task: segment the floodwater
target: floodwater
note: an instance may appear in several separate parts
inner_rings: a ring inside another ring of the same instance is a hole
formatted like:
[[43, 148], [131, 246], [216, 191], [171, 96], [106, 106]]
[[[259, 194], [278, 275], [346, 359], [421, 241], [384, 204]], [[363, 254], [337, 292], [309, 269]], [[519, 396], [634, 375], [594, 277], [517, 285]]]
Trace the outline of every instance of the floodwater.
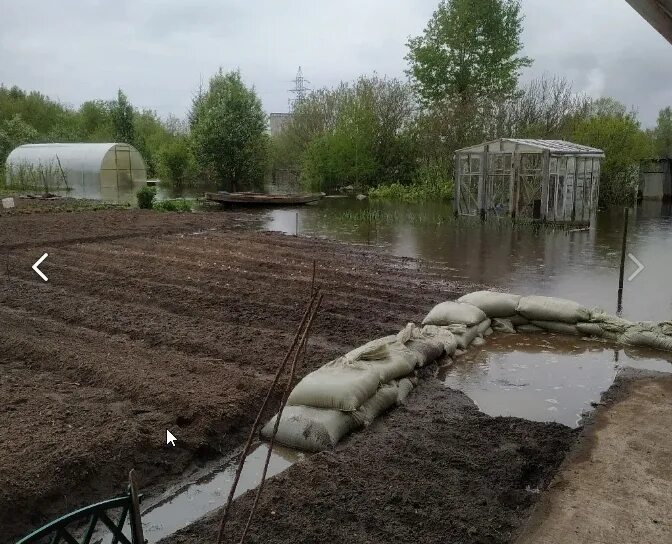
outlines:
[[[537, 229], [527, 226], [512, 227], [505, 223], [452, 220], [452, 205], [432, 203], [408, 205], [349, 199], [324, 199], [320, 204], [291, 209], [259, 211], [262, 228], [295, 234], [298, 225], [298, 234], [332, 238], [350, 242], [380, 246], [392, 255], [420, 259], [417, 266], [448, 280], [457, 280], [523, 294], [543, 294], [576, 300], [589, 307], [599, 307], [616, 314], [623, 220], [623, 209], [601, 211], [592, 229], [577, 231]], [[634, 261], [626, 258], [623, 316], [635, 320], [672, 320], [672, 210], [669, 204], [646, 203], [631, 211], [627, 250], [645, 266], [631, 282], [626, 279], [638, 269]]]
[[578, 426], [583, 413], [592, 411], [591, 403], [599, 402], [601, 394], [611, 386], [618, 372], [626, 367], [672, 373], [672, 354], [656, 351], [622, 347], [560, 335], [542, 333], [528, 334], [495, 334], [482, 346], [472, 346], [464, 355], [457, 357], [453, 365], [440, 368], [439, 377], [448, 387], [462, 391], [474, 401], [481, 411], [493, 416], [511, 416], [545, 422], [553, 421], [573, 427]]
[[[190, 482], [168, 490], [150, 504], [141, 504], [141, 513], [144, 537], [148, 544], [153, 544], [183, 528], [210, 512], [224, 506], [232, 485], [237, 466], [236, 459], [216, 467], [209, 467]], [[236, 491], [235, 497], [257, 487], [260, 481], [269, 445], [263, 443], [256, 446], [246, 459]], [[273, 449], [267, 473], [267, 478], [277, 475], [305, 457], [303, 453], [276, 445]], [[98, 543], [107, 542], [112, 538], [106, 530], [102, 530]], [[130, 538], [130, 528], [127, 522], [124, 533]], [[92, 542], [96, 542], [95, 536]]]

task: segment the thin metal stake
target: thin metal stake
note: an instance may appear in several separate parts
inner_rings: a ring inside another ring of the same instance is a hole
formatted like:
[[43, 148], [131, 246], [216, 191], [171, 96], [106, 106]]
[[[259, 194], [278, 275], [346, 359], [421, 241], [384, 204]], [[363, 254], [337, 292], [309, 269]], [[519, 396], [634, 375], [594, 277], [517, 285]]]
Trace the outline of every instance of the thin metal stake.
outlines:
[[629, 213], [629, 208], [624, 208], [624, 222], [623, 231], [622, 248], [620, 265], [617, 310], [619, 316], [622, 312], [622, 301], [624, 281], [624, 273], [627, 244], [628, 225]]

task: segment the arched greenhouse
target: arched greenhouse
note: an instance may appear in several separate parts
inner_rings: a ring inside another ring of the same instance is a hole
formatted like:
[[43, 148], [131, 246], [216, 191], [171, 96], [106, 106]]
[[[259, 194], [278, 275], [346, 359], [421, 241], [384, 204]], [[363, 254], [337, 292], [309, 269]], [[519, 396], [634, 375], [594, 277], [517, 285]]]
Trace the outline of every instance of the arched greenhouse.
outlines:
[[9, 154], [6, 163], [6, 180], [8, 186], [22, 190], [37, 190], [53, 192], [79, 198], [87, 198], [121, 202], [131, 201], [136, 190], [146, 184], [146, 167], [141, 155], [132, 145], [120, 143], [52, 143], [48, 144], [29, 144], [18, 147]]

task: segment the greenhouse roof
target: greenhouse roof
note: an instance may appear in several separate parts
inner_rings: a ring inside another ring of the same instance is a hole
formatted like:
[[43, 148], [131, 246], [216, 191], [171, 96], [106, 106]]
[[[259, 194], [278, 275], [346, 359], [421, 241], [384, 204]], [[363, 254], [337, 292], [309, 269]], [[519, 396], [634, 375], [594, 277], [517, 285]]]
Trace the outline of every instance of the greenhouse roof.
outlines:
[[482, 151], [485, 146], [503, 142], [507, 142], [537, 149], [541, 151], [547, 150], [554, 154], [568, 154], [593, 155], [603, 157], [605, 153], [600, 149], [582, 145], [562, 140], [521, 139], [519, 138], [502, 138], [497, 140], [486, 142], [481, 144], [460, 149], [456, 152], [473, 152]]
[[24, 163], [36, 163], [49, 164], [58, 160], [65, 167], [74, 168], [89, 171], [98, 171], [106, 154], [118, 144], [127, 148], [127, 144], [107, 143], [46, 143], [42, 144], [28, 144], [17, 147], [8, 155], [7, 166], [17, 165]]

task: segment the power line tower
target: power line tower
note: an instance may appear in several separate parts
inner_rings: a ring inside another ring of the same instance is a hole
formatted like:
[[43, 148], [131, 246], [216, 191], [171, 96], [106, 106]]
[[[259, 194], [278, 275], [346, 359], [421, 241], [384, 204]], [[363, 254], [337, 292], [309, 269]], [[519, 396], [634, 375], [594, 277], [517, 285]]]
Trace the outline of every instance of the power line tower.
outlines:
[[294, 88], [290, 89], [289, 92], [293, 93], [294, 97], [289, 99], [289, 104], [290, 112], [294, 109], [295, 105], [305, 99], [308, 93], [311, 89], [306, 85], [311, 82], [305, 78], [304, 78], [301, 66], [299, 66], [294, 82]]

